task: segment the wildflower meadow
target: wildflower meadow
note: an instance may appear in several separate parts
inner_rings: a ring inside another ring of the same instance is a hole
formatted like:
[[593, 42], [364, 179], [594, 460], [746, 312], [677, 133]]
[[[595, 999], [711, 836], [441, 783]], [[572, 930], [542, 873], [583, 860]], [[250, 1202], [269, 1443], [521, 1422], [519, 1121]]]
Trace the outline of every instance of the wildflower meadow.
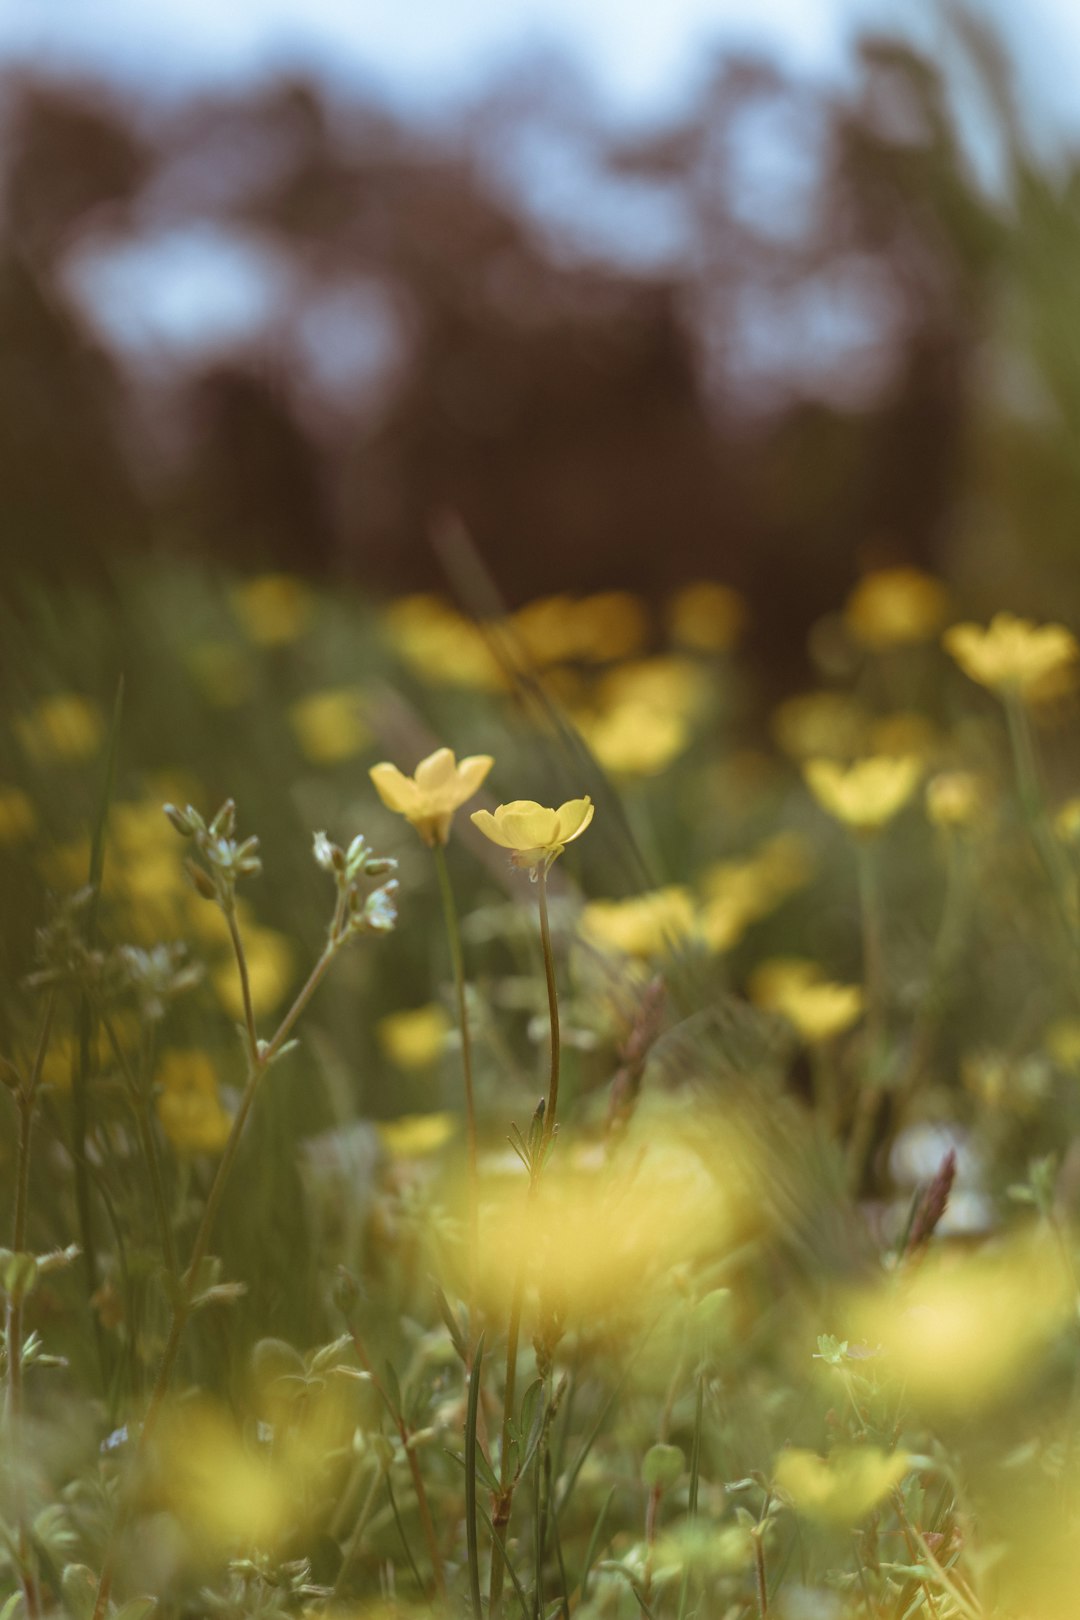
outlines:
[[226, 579], [161, 561], [117, 570], [109, 587], [29, 591], [2, 619], [0, 757], [3, 1402], [0, 1459], [0, 1620], [317, 1616], [452, 1620], [1076, 1620], [1080, 1595], [1080, 782], [1075, 749], [1080, 648], [1067, 626], [969, 610], [939, 579], [907, 567], [870, 572], [812, 633], [817, 684], [774, 698], [752, 657], [753, 614], [722, 580], [704, 580], [652, 602], [618, 589], [473, 612], [433, 594], [374, 601], [277, 573]]

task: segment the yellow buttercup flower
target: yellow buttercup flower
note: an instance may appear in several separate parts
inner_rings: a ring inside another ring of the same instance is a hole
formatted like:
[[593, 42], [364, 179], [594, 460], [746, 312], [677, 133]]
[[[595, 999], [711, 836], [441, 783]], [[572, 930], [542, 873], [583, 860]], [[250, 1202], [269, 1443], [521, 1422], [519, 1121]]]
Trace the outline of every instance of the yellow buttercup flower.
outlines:
[[424, 1069], [434, 1063], [443, 1052], [451, 1022], [442, 1006], [436, 1002], [412, 1009], [406, 1009], [384, 1016], [375, 1027], [380, 1046], [393, 1063], [404, 1069]]
[[606, 772], [622, 776], [652, 776], [660, 773], [684, 751], [691, 739], [686, 718], [676, 713], [663, 711], [649, 704], [625, 703], [599, 715], [578, 715], [576, 722], [582, 737], [596, 760]]
[[1030, 696], [1037, 692], [1040, 684], [1068, 670], [1076, 662], [1080, 649], [1076, 639], [1066, 627], [1055, 623], [1040, 625], [1007, 612], [999, 612], [986, 629], [972, 622], [955, 625], [944, 634], [943, 644], [966, 674], [977, 683], [1000, 692], [1011, 691]]
[[417, 831], [426, 844], [432, 848], [447, 844], [454, 812], [475, 795], [493, 764], [492, 756], [469, 756], [458, 763], [452, 750], [440, 748], [420, 762], [412, 777], [405, 776], [394, 764], [383, 762], [371, 768], [370, 777], [383, 803], [391, 810], [403, 816]]
[[18, 787], [0, 787], [0, 846], [13, 846], [25, 841], [33, 834], [36, 826], [36, 817], [33, 805], [28, 796]]
[[104, 735], [104, 722], [98, 707], [91, 701], [76, 693], [59, 693], [40, 701], [31, 712], [15, 720], [15, 728], [25, 752], [37, 763], [75, 763], [88, 759], [96, 753]]
[[510, 851], [512, 864], [520, 868], [548, 868], [569, 842], [581, 836], [593, 819], [594, 807], [590, 797], [565, 802], [556, 809], [546, 808], [533, 801], [514, 801], [498, 807], [494, 813], [482, 810], [472, 813], [471, 820], [490, 841]]
[[940, 580], [908, 566], [877, 571], [866, 576], [850, 594], [843, 614], [848, 627], [858, 643], [872, 650], [927, 640], [941, 627], [948, 610], [948, 593]]
[[728, 586], [712, 581], [702, 581], [687, 586], [678, 592], [668, 605], [667, 622], [672, 639], [679, 645], [701, 652], [727, 652], [736, 643], [745, 625], [747, 614], [746, 605], [742, 597]]
[[232, 1128], [233, 1119], [222, 1106], [218, 1092], [216, 1075], [210, 1059], [203, 1052], [172, 1050], [163, 1055], [156, 1077], [157, 1083], [162, 1089], [157, 1104], [159, 1120], [165, 1133], [177, 1151], [217, 1153], [222, 1150]]
[[377, 1126], [378, 1135], [387, 1151], [393, 1158], [420, 1158], [436, 1152], [454, 1136], [457, 1128], [457, 1116], [448, 1112], [437, 1112], [429, 1114], [408, 1115], [392, 1120], [379, 1122]]
[[624, 900], [591, 902], [584, 907], [579, 924], [581, 933], [590, 943], [637, 957], [647, 957], [661, 952], [695, 932], [695, 920], [693, 903], [688, 891], [680, 886], [670, 886]]
[[985, 789], [978, 776], [967, 770], [954, 770], [940, 773], [930, 780], [925, 791], [926, 810], [929, 819], [934, 825], [947, 829], [961, 829], [969, 826], [978, 818]]
[[484, 691], [505, 690], [507, 678], [482, 629], [437, 597], [428, 595], [413, 595], [395, 601], [383, 613], [383, 628], [388, 640], [398, 654], [420, 678], [437, 684]]
[[827, 1460], [808, 1450], [792, 1448], [780, 1454], [774, 1472], [774, 1482], [778, 1490], [789, 1498], [798, 1512], [812, 1519], [828, 1524], [852, 1526], [879, 1505], [903, 1479], [910, 1466], [908, 1457], [901, 1453], [887, 1454], [875, 1446], [838, 1448]]
[[314, 693], [293, 704], [289, 711], [290, 722], [304, 754], [312, 763], [330, 765], [342, 762], [362, 750], [370, 740], [370, 734], [361, 716], [362, 693], [356, 688], [340, 688]]
[[796, 958], [777, 958], [762, 964], [750, 979], [750, 994], [757, 1005], [779, 1012], [789, 1020], [808, 1044], [813, 1045], [831, 1040], [857, 1022], [864, 1008], [864, 994], [859, 986], [828, 981], [816, 963]]
[[296, 577], [285, 574], [266, 574], [237, 585], [231, 594], [233, 609], [250, 641], [257, 645], [266, 647], [286, 645], [298, 639], [310, 626], [314, 613], [314, 597], [309, 587]]
[[812, 759], [804, 765], [804, 776], [813, 794], [828, 813], [858, 831], [865, 833], [878, 830], [894, 817], [911, 797], [922, 773], [923, 765], [917, 757], [873, 755], [859, 760], [846, 769], [830, 759]]

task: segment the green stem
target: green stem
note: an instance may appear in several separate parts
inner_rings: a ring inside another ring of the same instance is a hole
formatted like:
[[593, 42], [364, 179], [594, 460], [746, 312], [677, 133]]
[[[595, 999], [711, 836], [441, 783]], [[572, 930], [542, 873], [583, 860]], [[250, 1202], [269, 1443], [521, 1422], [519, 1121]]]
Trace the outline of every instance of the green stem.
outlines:
[[222, 906], [228, 927], [241, 985], [245, 1029], [247, 1038], [249, 1062], [256, 1063], [258, 1056], [258, 1039], [248, 966], [236, 917], [235, 902], [230, 895], [228, 903]]
[[1039, 765], [1028, 712], [1019, 693], [1005, 694], [1005, 709], [1021, 805], [1034, 844], [1045, 872], [1063, 929], [1073, 950], [1080, 954], [1080, 927], [1070, 903], [1075, 881], [1048, 819]]
[[[539, 1187], [546, 1155], [556, 1128], [559, 1090], [561, 1045], [557, 988], [547, 902], [546, 872], [542, 866], [537, 872], [537, 885], [541, 940], [545, 971], [550, 1027], [550, 1072], [541, 1139], [531, 1170], [528, 1197], [529, 1204], [534, 1201]], [[510, 1306], [500, 1454], [500, 1491], [492, 1521], [502, 1537], [509, 1522], [513, 1502], [514, 1484], [510, 1477], [510, 1432], [515, 1410], [518, 1354], [524, 1294], [527, 1254], [524, 1248], [518, 1258]], [[503, 1581], [503, 1563], [497, 1538], [492, 1559], [489, 1589], [489, 1620], [498, 1620], [501, 1608]]]
[[147, 1167], [165, 1263], [170, 1274], [174, 1277], [178, 1275], [178, 1266], [171, 1225], [169, 1219], [159, 1156], [150, 1113], [150, 1100], [145, 1088], [140, 1085], [122, 1048], [111, 1020], [103, 1010], [100, 1014], [109, 1041], [129, 1088], [140, 1142]]
[[542, 1141], [541, 1162], [556, 1128], [560, 1073], [561, 1045], [557, 988], [548, 914], [546, 872], [542, 866], [538, 872], [537, 883], [541, 938], [545, 971], [550, 1027], [550, 1072]]
[[443, 844], [433, 847], [453, 971], [464, 1080], [468, 1174], [468, 1273], [469, 1277], [468, 1294], [470, 1329], [475, 1310], [475, 1278], [479, 1241], [479, 1191], [478, 1146], [471, 1040], [468, 1016], [464, 959], [459, 923]]
[[880, 1077], [884, 1056], [885, 976], [880, 891], [876, 858], [876, 843], [867, 838], [860, 838], [856, 845], [866, 1005], [866, 1048], [867, 1054], [862, 1083], [857, 1095], [847, 1154], [849, 1174], [853, 1193], [858, 1194], [866, 1169], [883, 1090]]

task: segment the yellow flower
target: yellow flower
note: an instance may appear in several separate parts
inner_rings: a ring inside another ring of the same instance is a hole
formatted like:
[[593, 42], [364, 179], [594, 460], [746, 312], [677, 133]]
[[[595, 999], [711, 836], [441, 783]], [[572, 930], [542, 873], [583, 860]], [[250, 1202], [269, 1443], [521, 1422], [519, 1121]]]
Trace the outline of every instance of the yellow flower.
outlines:
[[808, 1044], [813, 1045], [831, 1040], [852, 1026], [863, 1013], [864, 994], [859, 986], [827, 981], [816, 963], [796, 958], [778, 958], [762, 964], [749, 981], [751, 998], [760, 1006], [779, 1012], [789, 1020]]
[[971, 622], [955, 625], [944, 634], [943, 644], [967, 675], [978, 683], [1001, 692], [1013, 691], [1030, 696], [1046, 679], [1065, 672], [1076, 661], [1080, 648], [1071, 632], [1060, 624], [1039, 625], [1007, 612], [999, 612], [986, 629]]
[[579, 715], [576, 722], [583, 739], [602, 768], [617, 776], [651, 776], [662, 772], [686, 747], [690, 739], [686, 719], [674, 712], [667, 712], [648, 704], [626, 703], [598, 716]]
[[437, 750], [420, 762], [412, 777], [406, 777], [394, 764], [383, 762], [372, 767], [369, 774], [382, 802], [391, 810], [405, 817], [430, 848], [447, 844], [454, 812], [477, 793], [493, 763], [491, 756], [469, 756], [458, 763], [452, 750], [444, 747]]
[[337, 688], [312, 694], [293, 704], [289, 710], [289, 719], [304, 754], [312, 763], [328, 765], [337, 764], [361, 751], [370, 742], [370, 734], [361, 717], [362, 693], [354, 688]]
[[557, 595], [534, 600], [517, 611], [508, 622], [512, 637], [519, 642], [532, 661], [542, 667], [565, 661], [602, 663], [628, 656], [638, 651], [648, 636], [648, 618], [643, 604], [629, 592], [613, 591], [596, 594], [579, 600], [567, 595]]
[[708, 944], [716, 951], [726, 951], [736, 944], [751, 923], [769, 914], [785, 899], [808, 881], [812, 868], [806, 848], [797, 835], [782, 833], [765, 841], [753, 855], [741, 861], [716, 862], [706, 870], [701, 881], [706, 900], [700, 916], [700, 929]]
[[948, 610], [948, 594], [944, 585], [934, 577], [909, 566], [877, 571], [866, 576], [850, 594], [843, 614], [853, 637], [864, 647], [874, 650], [930, 639], [941, 626]]
[[[294, 974], [294, 955], [291, 945], [283, 936], [270, 929], [255, 927], [243, 931], [243, 938], [253, 1005], [257, 1017], [271, 1014], [281, 1003], [292, 982]], [[213, 982], [220, 1001], [230, 1016], [238, 1021], [244, 1017], [242, 990], [236, 966], [230, 955], [229, 960], [213, 974]]]
[[12, 846], [26, 841], [34, 832], [36, 825], [36, 817], [31, 799], [18, 787], [0, 787], [0, 846]]
[[297, 640], [310, 626], [314, 612], [314, 598], [309, 588], [297, 578], [284, 574], [267, 574], [252, 579], [234, 588], [231, 595], [233, 609], [248, 638], [257, 645], [267, 647], [284, 645]]
[[181, 1152], [221, 1152], [229, 1135], [233, 1121], [221, 1104], [213, 1065], [204, 1052], [172, 1050], [163, 1055], [156, 1078], [162, 1091], [157, 1104], [161, 1125], [170, 1142]]
[[981, 809], [985, 791], [978, 775], [964, 770], [941, 772], [930, 780], [925, 791], [926, 810], [929, 820], [938, 827], [949, 829], [960, 829], [970, 826], [977, 818]]
[[196, 643], [185, 650], [185, 661], [206, 702], [216, 708], [228, 708], [241, 705], [253, 696], [256, 688], [256, 676], [250, 653], [226, 642], [209, 641]]
[[687, 889], [677, 886], [670, 886], [624, 900], [591, 902], [584, 907], [579, 924], [582, 935], [591, 943], [638, 957], [647, 957], [669, 949], [675, 943], [694, 932], [695, 922], [693, 903]]
[[817, 757], [850, 758], [865, 749], [868, 733], [868, 717], [856, 701], [847, 694], [827, 691], [818, 691], [797, 695], [780, 704], [772, 715], [772, 730], [778, 744], [789, 757], [800, 760]]
[[522, 868], [543, 866], [545, 870], [560, 855], [567, 844], [581, 836], [593, 819], [594, 808], [590, 797], [565, 802], [556, 809], [546, 808], [533, 801], [514, 801], [498, 807], [494, 813], [482, 810], [472, 813], [471, 820], [490, 841], [512, 852], [512, 865]]
[[600, 682], [598, 694], [601, 708], [613, 708], [621, 706], [650, 707], [661, 713], [673, 713], [687, 719], [692, 718], [706, 701], [710, 690], [710, 682], [707, 672], [691, 659], [672, 656], [658, 656], [623, 664], [606, 674]]
[[388, 1153], [395, 1158], [419, 1158], [436, 1152], [452, 1138], [457, 1128], [456, 1116], [446, 1111], [427, 1114], [402, 1116], [394, 1120], [378, 1122], [377, 1129], [379, 1136]]
[[813, 759], [804, 764], [804, 775], [813, 794], [828, 813], [860, 832], [875, 831], [892, 819], [911, 797], [922, 773], [922, 763], [913, 755], [896, 757], [877, 755], [860, 759], [846, 769], [829, 759]]
[[1044, 1035], [1044, 1044], [1048, 1053], [1061, 1067], [1080, 1074], [1080, 1019], [1073, 1017], [1064, 1017], [1051, 1022]]
[[443, 1051], [451, 1024], [443, 1007], [437, 1003], [430, 1003], [417, 1008], [401, 1010], [383, 1017], [375, 1027], [379, 1043], [385, 1053], [395, 1064], [404, 1069], [425, 1069], [436, 1061]]
[[60, 693], [44, 699], [27, 715], [16, 719], [15, 728], [24, 750], [37, 763], [75, 763], [92, 757], [98, 749], [104, 732], [104, 723], [99, 710], [93, 702], [76, 693]]
[[699, 652], [726, 652], [734, 646], [744, 627], [747, 615], [744, 599], [728, 586], [712, 581], [702, 581], [688, 586], [677, 592], [668, 605], [667, 619], [670, 636], [678, 644]]
[[1061, 805], [1054, 816], [1054, 829], [1063, 842], [1073, 844], [1080, 843], [1080, 797], [1072, 797]]
[[826, 1460], [811, 1451], [792, 1448], [780, 1454], [774, 1472], [774, 1484], [793, 1504], [798, 1512], [826, 1524], [852, 1526], [878, 1506], [903, 1479], [910, 1465], [907, 1456], [901, 1453], [887, 1454], [875, 1446], [839, 1448]]
[[484, 691], [498, 691], [506, 688], [506, 676], [481, 629], [438, 598], [430, 595], [413, 595], [394, 602], [383, 614], [383, 627], [387, 638], [397, 653], [421, 678], [446, 685]]

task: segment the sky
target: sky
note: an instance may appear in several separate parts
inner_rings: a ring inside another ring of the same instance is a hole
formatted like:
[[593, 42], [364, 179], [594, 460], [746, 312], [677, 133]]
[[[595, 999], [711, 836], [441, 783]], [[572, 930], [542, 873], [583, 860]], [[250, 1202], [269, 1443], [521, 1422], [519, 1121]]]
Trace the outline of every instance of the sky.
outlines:
[[[0, 58], [66, 69], [88, 66], [143, 83], [156, 80], [163, 92], [197, 80], [237, 78], [291, 64], [362, 76], [394, 99], [421, 103], [465, 92], [497, 64], [537, 43], [564, 47], [582, 61], [616, 112], [645, 115], [661, 112], [690, 81], [711, 40], [762, 47], [787, 65], [832, 75], [842, 73], [848, 43], [857, 25], [878, 20], [903, 27], [927, 44], [941, 25], [934, 0], [0, 0]], [[973, 6], [998, 18], [1028, 95], [1080, 130], [1080, 109], [1074, 89], [1080, 64], [1080, 7], [1075, 0], [973, 0]]]

